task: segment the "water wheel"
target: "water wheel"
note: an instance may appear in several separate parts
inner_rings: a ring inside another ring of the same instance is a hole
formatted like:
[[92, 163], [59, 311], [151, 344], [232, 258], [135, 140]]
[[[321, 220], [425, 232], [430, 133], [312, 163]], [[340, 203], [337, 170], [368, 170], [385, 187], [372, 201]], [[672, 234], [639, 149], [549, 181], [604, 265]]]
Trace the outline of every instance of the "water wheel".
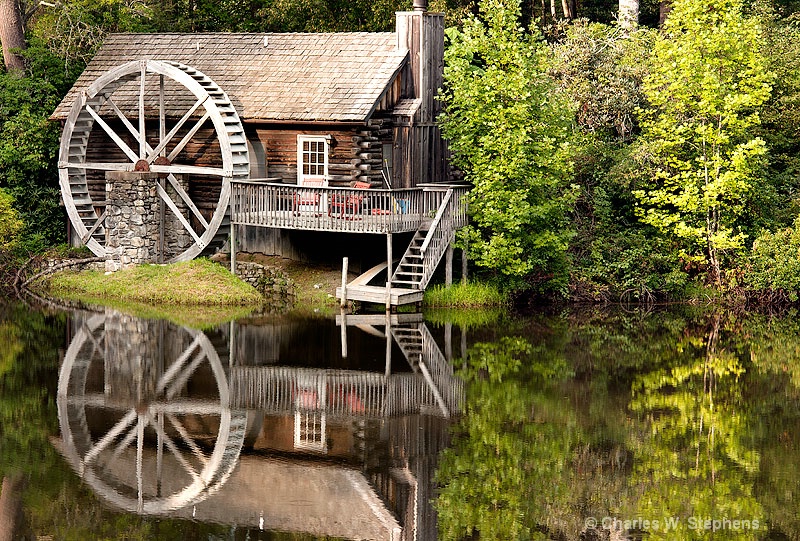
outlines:
[[165, 210], [185, 231], [186, 242], [169, 253], [162, 253], [164, 261], [185, 261], [218, 249], [229, 234], [228, 209], [231, 180], [248, 178], [249, 158], [245, 133], [238, 115], [227, 94], [203, 73], [181, 63], [153, 60], [136, 60], [102, 73], [73, 103], [62, 133], [59, 162], [60, 187], [65, 206], [75, 231], [85, 245], [99, 257], [106, 256], [105, 225], [107, 216], [104, 175], [106, 171], [125, 171], [144, 170], [159, 173], [161, 178], [156, 188]]
[[228, 382], [219, 355], [205, 333], [163, 322], [151, 322], [112, 313], [75, 317], [77, 330], [67, 350], [59, 375], [57, 401], [63, 444], [62, 452], [82, 479], [100, 496], [114, 507], [139, 514], [160, 514], [196, 503], [215, 493], [228, 479], [238, 462], [245, 435], [247, 420], [245, 411], [231, 409]]

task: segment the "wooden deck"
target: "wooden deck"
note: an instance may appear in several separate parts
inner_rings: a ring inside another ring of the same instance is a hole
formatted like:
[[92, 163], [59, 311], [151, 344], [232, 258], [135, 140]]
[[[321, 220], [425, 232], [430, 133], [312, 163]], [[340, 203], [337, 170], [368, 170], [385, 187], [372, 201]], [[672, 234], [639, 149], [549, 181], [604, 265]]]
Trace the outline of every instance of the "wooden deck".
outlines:
[[[231, 223], [235, 225], [318, 231], [378, 234], [414, 232], [433, 218], [450, 186], [446, 185], [430, 185], [409, 189], [369, 189], [304, 187], [295, 185], [253, 180], [233, 182], [231, 194]], [[460, 222], [456, 227], [462, 227], [466, 222], [466, 209], [455, 218]], [[467, 192], [464, 188], [459, 191], [459, 196]]]
[[[384, 305], [387, 298], [387, 287], [368, 285], [347, 285], [346, 290], [347, 300], [351, 300], [379, 304]], [[392, 287], [389, 293], [389, 301], [391, 306], [396, 306], [421, 302], [423, 301], [424, 290], [404, 288]], [[336, 297], [342, 300], [342, 287], [336, 287]]]
[[[466, 195], [468, 187], [464, 185], [431, 184], [409, 189], [367, 189], [300, 186], [273, 182], [266, 180], [235, 181], [231, 183], [230, 215], [232, 232], [231, 267], [235, 269], [236, 227], [247, 226], [332, 232], [378, 234], [387, 235], [387, 257], [383, 269], [389, 268], [390, 284], [369, 285], [382, 268], [376, 267], [335, 291], [344, 306], [348, 300], [382, 304], [389, 310], [394, 306], [421, 302], [427, 285], [442, 257], [455, 237], [455, 231], [467, 223]], [[412, 240], [396, 267], [392, 268], [392, 233], [415, 232]]]

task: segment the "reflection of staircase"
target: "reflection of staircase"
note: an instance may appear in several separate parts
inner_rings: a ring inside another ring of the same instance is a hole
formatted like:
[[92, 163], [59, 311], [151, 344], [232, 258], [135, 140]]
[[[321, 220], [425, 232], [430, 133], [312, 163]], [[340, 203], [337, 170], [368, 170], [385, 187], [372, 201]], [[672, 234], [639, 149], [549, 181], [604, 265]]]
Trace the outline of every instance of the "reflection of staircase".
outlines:
[[422, 334], [416, 324], [405, 324], [407, 325], [397, 326], [391, 328], [392, 335], [414, 372], [419, 372], [419, 365], [422, 359], [423, 349], [423, 341]]
[[454, 381], [459, 381], [454, 377], [452, 365], [445, 358], [424, 322], [397, 325], [391, 327], [392, 336], [400, 348], [413, 371], [423, 376], [432, 394], [439, 409], [446, 417], [459, 407], [460, 385], [454, 385]]

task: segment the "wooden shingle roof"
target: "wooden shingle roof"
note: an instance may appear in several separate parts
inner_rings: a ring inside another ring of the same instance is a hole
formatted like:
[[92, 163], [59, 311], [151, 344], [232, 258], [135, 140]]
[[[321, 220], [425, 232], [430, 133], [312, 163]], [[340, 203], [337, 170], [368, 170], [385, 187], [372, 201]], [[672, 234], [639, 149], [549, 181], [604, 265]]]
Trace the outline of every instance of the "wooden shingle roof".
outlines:
[[348, 33], [279, 33], [111, 34], [50, 118], [65, 119], [78, 91], [85, 88], [106, 71], [131, 60], [148, 59], [176, 61], [200, 70], [215, 81], [228, 95], [243, 120], [318, 122], [362, 122], [367, 120], [407, 60], [408, 51], [397, 51], [395, 33], [352, 32]]

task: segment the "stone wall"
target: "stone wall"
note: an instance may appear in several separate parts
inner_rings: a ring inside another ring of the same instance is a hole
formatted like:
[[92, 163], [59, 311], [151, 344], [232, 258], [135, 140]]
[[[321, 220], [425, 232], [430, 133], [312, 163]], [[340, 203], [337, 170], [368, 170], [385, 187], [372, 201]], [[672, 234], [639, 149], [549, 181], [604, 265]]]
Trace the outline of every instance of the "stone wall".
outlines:
[[293, 297], [296, 293], [294, 282], [279, 268], [266, 266], [252, 262], [244, 262], [236, 261], [236, 275], [241, 279], [255, 288], [267, 298], [282, 297]]
[[[172, 200], [180, 213], [186, 217], [189, 213], [183, 199], [169, 182], [159, 178], [159, 174], [150, 172], [113, 172], [106, 173], [106, 195], [108, 202], [108, 216], [106, 220], [106, 247], [108, 251], [106, 270], [113, 271], [145, 263], [158, 263], [172, 258], [188, 249], [194, 240], [172, 210], [161, 201], [157, 191], [157, 183], [162, 184], [168, 197]], [[176, 183], [185, 191], [189, 188], [184, 176], [176, 175]], [[161, 230], [163, 211], [163, 232]]]
[[128, 172], [108, 171], [106, 175], [106, 192], [108, 204], [108, 215], [106, 221], [106, 248], [108, 252], [106, 263], [106, 270], [113, 271], [149, 262], [157, 262], [159, 249], [160, 207], [156, 186], [159, 174], [150, 172]]

